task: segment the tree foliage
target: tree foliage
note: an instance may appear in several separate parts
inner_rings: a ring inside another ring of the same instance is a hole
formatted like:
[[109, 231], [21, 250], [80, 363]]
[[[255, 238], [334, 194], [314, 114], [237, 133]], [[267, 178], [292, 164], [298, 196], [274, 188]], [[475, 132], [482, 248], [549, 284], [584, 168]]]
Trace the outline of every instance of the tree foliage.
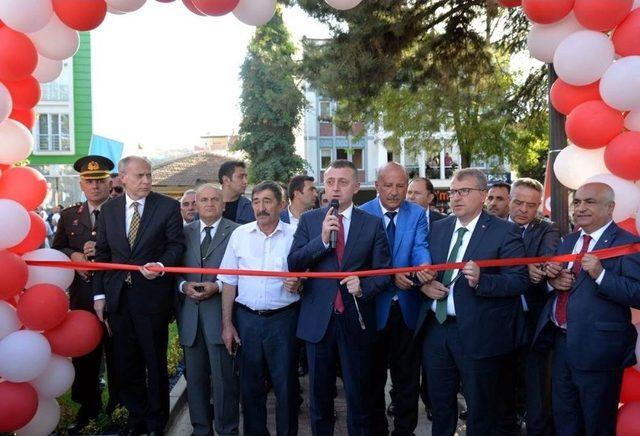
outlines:
[[241, 69], [240, 76], [242, 80], [241, 109], [243, 117], [240, 125], [239, 140], [236, 145], [236, 149], [245, 151], [251, 162], [248, 176], [253, 183], [263, 180], [287, 181], [305, 167], [305, 161], [295, 154], [295, 140], [294, 131], [300, 121], [305, 102], [304, 95], [295, 81], [297, 66], [293, 59], [295, 48], [282, 19], [280, 6], [269, 23], [258, 28], [248, 47], [247, 55]]
[[299, 4], [311, 15], [329, 25], [333, 38], [327, 41], [306, 41], [302, 68], [305, 78], [322, 93], [339, 101], [338, 123], [346, 126], [357, 119], [377, 123], [393, 134], [387, 143], [397, 147], [401, 137], [410, 151], [425, 149], [433, 152], [442, 148], [443, 140], [439, 132], [445, 130], [452, 132], [461, 152], [463, 166], [469, 166], [473, 159], [496, 157], [501, 161], [508, 158], [517, 169], [538, 172], [540, 168], [530, 167], [531, 161], [525, 159], [527, 147], [539, 148], [546, 136], [546, 78], [544, 69], [535, 70], [520, 78], [513, 77], [509, 71], [509, 57], [524, 50], [528, 23], [518, 10], [507, 11], [496, 6], [496, 0], [371, 0], [362, 2], [356, 9], [344, 12], [336, 11], [316, 0], [298, 0]]

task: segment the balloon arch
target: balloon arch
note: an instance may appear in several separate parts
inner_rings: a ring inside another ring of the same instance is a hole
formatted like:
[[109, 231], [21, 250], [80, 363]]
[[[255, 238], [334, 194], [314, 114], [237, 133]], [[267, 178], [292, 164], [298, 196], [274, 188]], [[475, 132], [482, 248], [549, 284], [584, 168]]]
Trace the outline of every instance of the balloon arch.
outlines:
[[[29, 260], [70, 261], [66, 255], [51, 249], [39, 249], [46, 236], [45, 224], [33, 210], [44, 201], [48, 189], [44, 177], [36, 170], [17, 164], [28, 158], [33, 146], [32, 128], [35, 121], [35, 107], [40, 99], [40, 84], [55, 80], [62, 71], [62, 61], [74, 55], [80, 45], [78, 31], [89, 31], [98, 27], [108, 13], [119, 14], [130, 13], [142, 7], [147, 0], [1, 0], [0, 5], [0, 282], [0, 410], [0, 432], [16, 431], [20, 435], [46, 435], [55, 429], [61, 414], [56, 399], [70, 388], [75, 375], [69, 358], [86, 354], [98, 344], [102, 331], [96, 317], [85, 311], [69, 311], [69, 303], [64, 291], [73, 281], [74, 270], [27, 266]], [[562, 184], [573, 190], [587, 181], [602, 181], [612, 186], [618, 200], [614, 220], [633, 233], [640, 231], [640, 190], [636, 182], [640, 177], [640, 0], [496, 0], [503, 7], [521, 7], [532, 24], [527, 41], [531, 56], [545, 63], [553, 63], [559, 77], [551, 89], [551, 102], [558, 111], [567, 116], [566, 133], [571, 143], [557, 157], [553, 170]], [[257, 26], [267, 23], [274, 14], [277, 0], [182, 0], [183, 5], [196, 15], [220, 16], [232, 12], [242, 23]], [[625, 434], [640, 427], [640, 370], [639, 366], [625, 370], [618, 423], [618, 434]], [[356, 6], [363, 0], [324, 0], [333, 7], [342, 11]], [[640, 361], [640, 341], [636, 351]], [[175, 0], [156, 0], [167, 4]], [[640, 322], [637, 311], [633, 321]]]

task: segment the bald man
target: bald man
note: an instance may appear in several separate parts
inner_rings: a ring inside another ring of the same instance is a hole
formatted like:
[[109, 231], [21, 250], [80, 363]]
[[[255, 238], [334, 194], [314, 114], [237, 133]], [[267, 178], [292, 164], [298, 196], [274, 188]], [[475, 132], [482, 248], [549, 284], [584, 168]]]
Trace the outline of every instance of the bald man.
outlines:
[[635, 348], [637, 332], [631, 321], [631, 308], [640, 309], [640, 254], [634, 254], [601, 260], [591, 251], [640, 242], [640, 238], [618, 227], [611, 218], [615, 207], [614, 192], [607, 184], [589, 183], [580, 187], [575, 193], [573, 203], [573, 215], [575, 222], [582, 230], [568, 235], [558, 247], [557, 254], [585, 254], [582, 259], [567, 264], [549, 263], [544, 269], [551, 295], [542, 311], [534, 338], [534, 346], [540, 350], [553, 349], [552, 378], [552, 407], [557, 436], [584, 434], [589, 435], [612, 435], [616, 433], [616, 421], [623, 369], [636, 363]]
[[[396, 274], [394, 282], [387, 289], [376, 296], [376, 309], [378, 336], [374, 349], [373, 404], [373, 435], [388, 434], [388, 425], [385, 413], [385, 388], [388, 369], [394, 382], [390, 397], [393, 408], [394, 427], [393, 434], [413, 434], [417, 424], [420, 367], [420, 349], [417, 341], [412, 340], [422, 297], [417, 286], [420, 282], [419, 277], [408, 274]], [[389, 162], [379, 169], [375, 185], [378, 194], [376, 198], [361, 206], [362, 210], [380, 218], [386, 231], [394, 268], [423, 265], [431, 262], [427, 239], [427, 220], [424, 209], [419, 205], [406, 201], [408, 182], [408, 177], [405, 168], [394, 162]]]

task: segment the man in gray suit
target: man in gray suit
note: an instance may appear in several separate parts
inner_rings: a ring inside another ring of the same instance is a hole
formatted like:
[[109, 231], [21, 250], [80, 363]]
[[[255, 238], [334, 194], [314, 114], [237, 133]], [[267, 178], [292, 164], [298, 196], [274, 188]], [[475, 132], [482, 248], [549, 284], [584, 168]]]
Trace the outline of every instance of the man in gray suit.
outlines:
[[[234, 361], [226, 350], [221, 337], [222, 326], [221, 315], [221, 295], [222, 285], [215, 275], [189, 274], [181, 275], [178, 280], [178, 290], [186, 296], [179, 310], [180, 316], [179, 330], [181, 343], [184, 347], [186, 371], [188, 375], [187, 395], [191, 422], [194, 428], [193, 435], [213, 435], [212, 418], [209, 407], [212, 389], [215, 413], [215, 430], [218, 435], [237, 435], [239, 420], [239, 381], [234, 369]], [[230, 235], [239, 225], [222, 217], [224, 206], [222, 191], [213, 184], [204, 184], [196, 190], [196, 206], [200, 219], [191, 223], [184, 227], [186, 246], [182, 265], [188, 267], [201, 267], [216, 268], [221, 264]]]

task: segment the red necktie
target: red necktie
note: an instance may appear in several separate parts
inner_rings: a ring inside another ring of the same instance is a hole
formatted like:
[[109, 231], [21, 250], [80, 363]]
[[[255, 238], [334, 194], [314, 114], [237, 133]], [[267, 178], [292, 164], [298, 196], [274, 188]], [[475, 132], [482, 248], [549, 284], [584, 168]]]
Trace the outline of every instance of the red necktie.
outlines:
[[[339, 222], [339, 229], [337, 237], [336, 250], [336, 254], [338, 261], [339, 266], [341, 265], [344, 253], [345, 243], [344, 232], [343, 217], [340, 213], [338, 216]], [[334, 308], [336, 312], [340, 313], [344, 313], [344, 304], [340, 290], [339, 286], [334, 301]]]
[[[566, 325], [567, 321], [567, 308], [570, 291], [561, 291], [558, 295], [556, 303], [555, 316], [557, 324], [560, 326]], [[583, 237], [583, 244], [579, 254], [583, 255], [588, 252], [591, 236], [585, 234]], [[581, 267], [581, 256], [572, 264], [572, 271], [575, 276], [579, 274]]]

